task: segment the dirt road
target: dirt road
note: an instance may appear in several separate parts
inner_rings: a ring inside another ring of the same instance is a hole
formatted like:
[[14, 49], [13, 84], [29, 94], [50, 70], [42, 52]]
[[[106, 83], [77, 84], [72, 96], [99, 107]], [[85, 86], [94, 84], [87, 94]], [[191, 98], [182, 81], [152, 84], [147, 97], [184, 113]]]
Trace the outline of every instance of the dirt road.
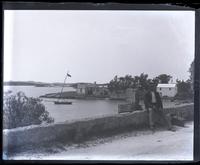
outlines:
[[78, 144], [71, 146], [64, 146], [64, 150], [54, 150], [51, 154], [51, 152], [46, 153], [42, 152], [24, 152], [9, 158], [10, 159], [21, 159], [19, 160], [29, 159], [38, 160], [36, 159], [51, 160], [106, 160], [193, 160], [193, 122], [188, 122], [185, 127], [176, 127], [176, 132], [174, 132], [163, 130], [158, 130], [154, 133], [148, 130], [144, 131], [144, 130], [116, 136], [108, 138], [100, 139], [84, 143], [85, 144]]

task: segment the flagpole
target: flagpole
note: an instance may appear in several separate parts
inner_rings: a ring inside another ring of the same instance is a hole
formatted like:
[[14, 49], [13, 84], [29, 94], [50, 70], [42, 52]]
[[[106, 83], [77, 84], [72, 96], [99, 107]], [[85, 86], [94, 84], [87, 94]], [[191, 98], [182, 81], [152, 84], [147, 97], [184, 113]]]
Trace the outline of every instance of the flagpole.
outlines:
[[60, 93], [60, 97], [61, 99], [61, 95], [64, 87], [65, 82], [67, 78], [67, 74], [64, 80], [64, 82]]

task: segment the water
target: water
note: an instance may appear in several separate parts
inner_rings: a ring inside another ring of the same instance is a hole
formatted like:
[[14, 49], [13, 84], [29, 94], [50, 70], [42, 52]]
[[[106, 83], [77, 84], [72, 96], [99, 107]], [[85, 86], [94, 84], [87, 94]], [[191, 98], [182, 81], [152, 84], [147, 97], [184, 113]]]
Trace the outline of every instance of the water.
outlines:
[[[56, 93], [61, 91], [61, 87], [43, 87], [27, 86], [4, 86], [4, 91], [6, 91], [10, 90], [14, 93], [21, 91], [25, 93], [27, 95], [25, 96], [32, 97], [38, 97], [45, 94], [50, 93]], [[62, 90], [65, 91], [75, 91], [75, 89], [71, 87], [66, 87]]]
[[[96, 117], [105, 115], [116, 114], [118, 113], [118, 104], [123, 103], [124, 103], [124, 101], [104, 100], [77, 100], [71, 99], [72, 103], [72, 105], [55, 105], [53, 101], [55, 100], [53, 99], [43, 99], [43, 101], [42, 101], [45, 106], [47, 111], [49, 112], [51, 117], [53, 117], [55, 122], [60, 122], [73, 120], [77, 120], [79, 119]], [[61, 88], [62, 87], [44, 87], [24, 86], [4, 86], [4, 91], [6, 91], [10, 90], [14, 93], [21, 91], [25, 93], [27, 97], [38, 97], [45, 94], [50, 93], [60, 92]], [[75, 91], [75, 89], [71, 87], [65, 87], [63, 91]]]

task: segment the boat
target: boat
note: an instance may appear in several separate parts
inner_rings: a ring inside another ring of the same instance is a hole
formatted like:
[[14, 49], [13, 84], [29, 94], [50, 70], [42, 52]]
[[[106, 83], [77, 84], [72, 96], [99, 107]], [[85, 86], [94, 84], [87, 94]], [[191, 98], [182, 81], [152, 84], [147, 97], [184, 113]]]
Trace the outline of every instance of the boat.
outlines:
[[54, 104], [72, 104], [72, 102], [70, 101], [54, 101]]
[[49, 87], [49, 85], [47, 84], [37, 84], [33, 86], [37, 87]]
[[54, 104], [68, 104], [69, 105], [73, 103], [70, 101], [65, 100], [61, 100], [60, 101], [61, 97], [65, 83], [65, 82], [67, 78], [68, 77], [72, 77], [71, 76], [68, 72], [66, 76], [66, 77], [65, 77], [63, 85], [61, 89], [60, 96], [57, 101], [54, 101]]

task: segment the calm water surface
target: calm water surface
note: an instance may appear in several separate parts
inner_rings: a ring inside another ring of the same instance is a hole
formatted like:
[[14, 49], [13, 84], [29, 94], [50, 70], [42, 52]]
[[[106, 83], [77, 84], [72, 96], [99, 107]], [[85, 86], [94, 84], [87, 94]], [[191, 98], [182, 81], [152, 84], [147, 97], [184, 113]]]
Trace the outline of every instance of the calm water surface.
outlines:
[[[53, 101], [55, 100], [53, 99], [43, 99], [43, 104], [45, 105], [46, 109], [54, 119], [56, 123], [57, 122], [61, 122], [64, 121], [75, 120], [84, 118], [102, 116], [102, 115], [117, 114], [118, 112], [118, 104], [120, 103], [124, 103], [123, 101], [103, 100], [70, 100], [73, 102], [72, 105], [55, 105]], [[25, 93], [27, 97], [38, 97], [45, 94], [49, 93], [60, 92], [61, 88], [62, 87], [44, 87], [24, 86], [4, 86], [4, 91], [6, 91], [10, 90], [14, 93], [21, 91]], [[71, 87], [66, 87], [65, 86], [64, 91], [75, 91], [75, 89]]]

